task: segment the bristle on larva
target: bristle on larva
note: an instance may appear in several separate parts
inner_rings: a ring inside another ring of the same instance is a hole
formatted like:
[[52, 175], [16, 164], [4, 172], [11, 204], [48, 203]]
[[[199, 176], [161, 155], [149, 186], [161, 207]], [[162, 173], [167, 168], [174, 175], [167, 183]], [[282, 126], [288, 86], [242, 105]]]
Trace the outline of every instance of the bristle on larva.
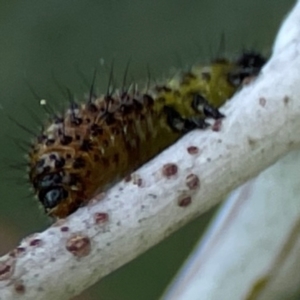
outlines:
[[197, 128], [204, 129], [208, 127], [207, 118], [219, 119], [224, 117], [217, 109], [233, 95], [242, 84], [245, 79], [257, 75], [265, 62], [262, 56], [253, 52], [246, 52], [234, 63], [224, 59], [215, 61], [208, 67], [195, 66], [188, 72], [180, 74], [161, 85], [157, 85], [144, 90], [132, 89], [117, 91], [98, 97], [89, 97], [87, 102], [80, 104], [71, 101], [68, 109], [61, 115], [56, 115], [51, 122], [45, 125], [43, 130], [36, 139], [29, 154], [30, 164], [29, 178], [38, 197], [49, 216], [60, 218], [64, 218], [76, 210], [98, 192], [103, 191], [111, 184], [124, 177], [156, 155], [186, 133]]

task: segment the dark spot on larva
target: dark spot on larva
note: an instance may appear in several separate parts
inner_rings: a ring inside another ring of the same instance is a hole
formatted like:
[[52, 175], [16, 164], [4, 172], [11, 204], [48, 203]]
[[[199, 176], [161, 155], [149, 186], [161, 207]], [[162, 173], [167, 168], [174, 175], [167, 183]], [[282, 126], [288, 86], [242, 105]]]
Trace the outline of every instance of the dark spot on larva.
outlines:
[[57, 156], [54, 154], [50, 154], [49, 157], [50, 160], [56, 160]]
[[63, 168], [63, 167], [65, 164], [65, 159], [63, 158], [61, 158], [55, 161], [55, 168], [58, 169]]
[[118, 130], [120, 129], [114, 127], [114, 128], [111, 129], [111, 130], [112, 135], [119, 135], [121, 131], [122, 130]]
[[181, 84], [183, 85], [187, 85], [191, 83], [189, 82], [194, 79], [196, 79], [196, 75], [191, 72], [186, 72], [188, 73], [184, 73], [182, 76]]
[[40, 135], [38, 136], [37, 137], [37, 141], [38, 143], [42, 143], [48, 138], [44, 135]]
[[86, 163], [84, 159], [85, 158], [79, 157], [75, 159], [73, 163], [73, 168], [76, 169], [80, 169], [85, 167]]
[[41, 245], [42, 244], [42, 240], [40, 239], [34, 239], [30, 241], [29, 245], [32, 246], [36, 247]]
[[164, 86], [157, 86], [155, 87], [156, 91], [160, 93], [161, 92], [165, 92], [166, 93], [171, 92], [171, 89], [169, 87], [162, 85]]
[[267, 100], [266, 102], [266, 98], [262, 97], [260, 97], [259, 100], [259, 104], [263, 107], [265, 107]]
[[47, 167], [44, 167], [43, 173], [45, 173], [45, 174], [50, 172], [51, 171], [51, 167], [49, 166], [45, 166]]
[[186, 178], [186, 184], [189, 189], [194, 190], [198, 188], [199, 188], [200, 184], [200, 181], [197, 175], [193, 174], [189, 174]]
[[93, 146], [92, 142], [90, 140], [86, 139], [84, 140], [83, 141], [80, 147], [80, 150], [87, 152], [92, 150]]
[[286, 105], [289, 103], [290, 99], [288, 96], [285, 96], [283, 100], [285, 106]]
[[220, 131], [222, 126], [222, 119], [217, 119], [212, 126], [212, 130], [216, 132]]
[[107, 213], [103, 212], [98, 212], [94, 214], [94, 219], [95, 223], [99, 225], [107, 223], [108, 219], [109, 219], [109, 215]]
[[145, 94], [144, 93], [143, 98], [144, 105], [148, 107], [153, 105], [154, 103], [154, 99], [149, 95]]
[[10, 278], [13, 273], [15, 265], [15, 259], [14, 259], [10, 257], [6, 260], [2, 261], [0, 261], [0, 281], [6, 280]]
[[61, 232], [68, 232], [69, 231], [69, 227], [67, 226], [63, 226], [60, 228]]
[[109, 125], [113, 125], [115, 122], [116, 121], [114, 117], [114, 114], [110, 113], [107, 113], [105, 120], [106, 124]]
[[50, 146], [54, 144], [55, 142], [55, 140], [53, 139], [47, 139], [45, 144], [47, 145], [45, 146]]
[[98, 136], [103, 134], [103, 128], [102, 128], [98, 125], [97, 124], [93, 124], [91, 127], [91, 134], [94, 136]]
[[166, 177], [168, 178], [176, 174], [177, 174], [178, 170], [178, 169], [177, 165], [172, 163], [167, 163], [169, 164], [165, 164], [162, 169], [162, 174]]
[[16, 293], [20, 294], [24, 294], [26, 290], [24, 284], [20, 282], [19, 283], [15, 282], [17, 283], [14, 283], [14, 288], [16, 292]]
[[202, 72], [201, 75], [203, 80], [208, 81], [212, 80], [211, 79], [211, 74], [208, 72]]
[[44, 166], [45, 162], [45, 159], [42, 159], [38, 160], [36, 164], [36, 168], [40, 168]]
[[61, 139], [60, 141], [61, 145], [64, 145], [65, 146], [70, 144], [73, 140], [74, 139], [70, 136], [68, 136], [64, 135]]
[[102, 142], [103, 147], [108, 147], [109, 145], [109, 144], [108, 140], [104, 139]]
[[207, 159], [207, 162], [211, 162], [211, 158], [209, 156]]
[[[51, 262], [55, 262], [56, 260], [56, 258], [52, 257], [51, 257], [49, 261]], [[38, 275], [37, 276], [38, 278]]]
[[88, 103], [87, 105], [87, 109], [91, 112], [94, 113], [98, 111], [97, 106], [96, 105], [92, 103]]
[[73, 119], [72, 117], [71, 123], [76, 126], [78, 126], [82, 124], [82, 122], [83, 122], [81, 118], [74, 117]]
[[193, 199], [189, 196], [188, 196], [186, 197], [185, 197], [179, 200], [178, 202], [178, 206], [182, 207], [186, 207], [191, 204], [192, 200]]
[[76, 257], [84, 257], [90, 254], [91, 248], [91, 243], [89, 237], [79, 234], [75, 234], [68, 239], [66, 245], [66, 249], [70, 252]]
[[119, 155], [118, 154], [114, 154], [113, 159], [113, 160], [117, 165], [119, 162]]
[[95, 162], [98, 162], [100, 159], [99, 155], [96, 154], [95, 153], [93, 158]]
[[107, 158], [103, 157], [102, 156], [101, 161], [104, 167], [108, 167], [109, 165], [109, 160]]
[[198, 154], [199, 152], [199, 148], [195, 146], [189, 146], [187, 149], [188, 153], [192, 155]]
[[136, 111], [142, 111], [143, 107], [143, 104], [139, 101], [135, 99], [133, 99], [133, 104]]
[[158, 97], [156, 100], [157, 103], [164, 104], [166, 100], [164, 97]]

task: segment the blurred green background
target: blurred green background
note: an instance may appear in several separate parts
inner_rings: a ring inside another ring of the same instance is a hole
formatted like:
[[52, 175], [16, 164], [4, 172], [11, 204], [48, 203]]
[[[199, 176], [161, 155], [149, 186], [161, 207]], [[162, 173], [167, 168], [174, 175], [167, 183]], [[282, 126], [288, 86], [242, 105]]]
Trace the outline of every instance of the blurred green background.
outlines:
[[[216, 55], [222, 34], [226, 37], [226, 52], [233, 57], [245, 47], [256, 48], [268, 54], [280, 23], [295, 1], [281, 0], [190, 0], [185, 1], [173, 0], [149, 1], [125, 0], [95, 1], [65, 1], [0, 0], [0, 150], [0, 254], [4, 254], [18, 243], [26, 234], [42, 230], [50, 223], [39, 209], [26, 184], [26, 169], [19, 171], [11, 167], [12, 163], [22, 162], [24, 153], [14, 142], [14, 137], [29, 141], [31, 137], [15, 125], [8, 117], [10, 116], [31, 128], [38, 128], [32, 115], [43, 116], [36, 100], [30, 91], [27, 82], [32, 86], [41, 97], [59, 103], [64, 101], [53, 77], [64, 86], [70, 87], [78, 97], [88, 90], [76, 69], [80, 69], [89, 82], [94, 68], [101, 61], [105, 61], [97, 85], [104, 91], [107, 83], [109, 66], [114, 58], [116, 78], [121, 79], [127, 62], [131, 57], [130, 77], [139, 82], [147, 78], [147, 65], [150, 66], [152, 78], [166, 77], [170, 68], [186, 66], [200, 60], [206, 61]], [[212, 215], [212, 211], [178, 232], [134, 261], [105, 278], [76, 299], [106, 299], [111, 300], [158, 299], [199, 238]]]

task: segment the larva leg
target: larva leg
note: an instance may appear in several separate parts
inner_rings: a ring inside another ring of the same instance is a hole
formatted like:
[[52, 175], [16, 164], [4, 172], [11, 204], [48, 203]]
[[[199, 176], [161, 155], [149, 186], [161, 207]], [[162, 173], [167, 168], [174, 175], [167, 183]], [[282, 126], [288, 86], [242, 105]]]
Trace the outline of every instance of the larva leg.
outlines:
[[191, 105], [194, 110], [201, 113], [206, 117], [210, 117], [216, 119], [224, 118], [224, 116], [223, 114], [219, 112], [219, 110], [210, 104], [209, 103], [202, 95], [198, 94], [194, 94], [193, 97], [192, 103]]
[[167, 122], [170, 127], [174, 130], [183, 134], [195, 129], [203, 129], [208, 128], [209, 124], [205, 122], [205, 118], [201, 117], [197, 117], [193, 116], [193, 117], [184, 118], [180, 115], [178, 111], [176, 111], [173, 107], [169, 106], [164, 106], [164, 111], [167, 117]]

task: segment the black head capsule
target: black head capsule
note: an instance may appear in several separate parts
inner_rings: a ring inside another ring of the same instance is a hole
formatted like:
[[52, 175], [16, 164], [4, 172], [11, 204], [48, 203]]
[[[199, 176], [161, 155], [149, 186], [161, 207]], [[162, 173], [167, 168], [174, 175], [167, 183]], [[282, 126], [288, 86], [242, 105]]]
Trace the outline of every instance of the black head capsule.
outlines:
[[43, 205], [45, 208], [46, 209], [51, 209], [55, 207], [60, 203], [65, 200], [68, 196], [68, 191], [67, 191], [61, 186], [51, 186], [53, 187], [41, 189], [39, 192], [38, 196], [39, 200]]
[[245, 78], [254, 77], [252, 76], [257, 76], [266, 62], [267, 60], [266, 58], [257, 52], [253, 51], [247, 51], [242, 54], [237, 60], [235, 64], [236, 64], [237, 68], [233, 71], [228, 73], [228, 80], [232, 85], [237, 87], [241, 85], [243, 82]]
[[51, 173], [49, 174], [40, 176], [40, 178], [38, 178], [35, 184], [35, 187], [38, 189], [43, 189], [58, 185], [62, 183], [63, 178], [62, 174], [58, 173]]
[[243, 70], [248, 71], [249, 75], [258, 75], [261, 69], [264, 65], [266, 63], [267, 59], [257, 52], [252, 51], [248, 51], [244, 53], [243, 53], [241, 57], [237, 60], [236, 64], [243, 69]]

